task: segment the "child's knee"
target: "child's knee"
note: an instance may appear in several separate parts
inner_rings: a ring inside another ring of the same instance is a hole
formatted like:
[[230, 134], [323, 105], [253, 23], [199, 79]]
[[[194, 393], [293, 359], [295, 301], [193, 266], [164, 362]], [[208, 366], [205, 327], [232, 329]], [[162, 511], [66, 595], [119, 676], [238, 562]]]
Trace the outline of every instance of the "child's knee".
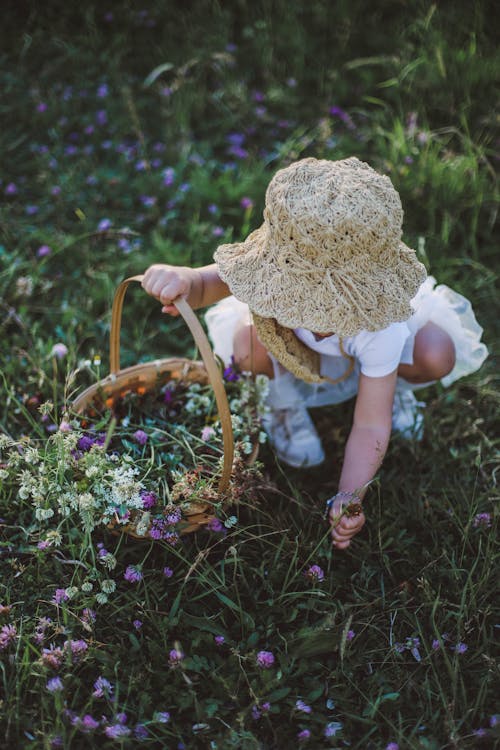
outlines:
[[243, 325], [236, 330], [233, 340], [233, 354], [236, 365], [243, 371], [266, 374], [272, 377], [273, 373], [272, 362], [266, 349], [258, 339], [253, 325]]
[[427, 377], [431, 380], [437, 380], [449, 374], [455, 365], [456, 358], [455, 347], [452, 339], [445, 331], [436, 325], [432, 324], [425, 333], [425, 338], [423, 344], [420, 348], [418, 359], [420, 368], [425, 371]]

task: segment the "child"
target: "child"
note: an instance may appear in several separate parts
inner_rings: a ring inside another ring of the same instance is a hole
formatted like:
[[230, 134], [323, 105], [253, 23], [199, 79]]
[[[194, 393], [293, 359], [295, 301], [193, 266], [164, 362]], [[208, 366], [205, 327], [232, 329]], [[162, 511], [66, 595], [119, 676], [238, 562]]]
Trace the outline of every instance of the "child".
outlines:
[[[143, 288], [163, 303], [163, 312], [175, 315], [174, 298], [184, 295], [194, 309], [219, 302], [207, 312], [206, 320], [216, 353], [227, 363], [232, 356], [241, 369], [270, 376], [269, 411], [263, 415], [263, 424], [280, 459], [293, 466], [311, 467], [325, 460], [321, 444], [307, 408], [344, 401], [357, 394], [353, 422], [346, 445], [338, 492], [326, 503], [334, 547], [344, 550], [366, 521], [359, 504], [384, 457], [392, 429], [420, 438], [423, 422], [413, 390], [440, 379], [444, 385], [478, 369], [488, 354], [469, 302], [445, 286], [437, 286], [411, 249], [401, 242], [403, 214], [399, 197], [390, 180], [356, 158], [334, 161], [305, 158], [277, 172], [267, 188], [263, 224], [243, 242], [219, 246], [214, 255], [215, 264], [197, 269], [154, 264], [144, 273]], [[349, 513], [349, 504], [358, 514]]]

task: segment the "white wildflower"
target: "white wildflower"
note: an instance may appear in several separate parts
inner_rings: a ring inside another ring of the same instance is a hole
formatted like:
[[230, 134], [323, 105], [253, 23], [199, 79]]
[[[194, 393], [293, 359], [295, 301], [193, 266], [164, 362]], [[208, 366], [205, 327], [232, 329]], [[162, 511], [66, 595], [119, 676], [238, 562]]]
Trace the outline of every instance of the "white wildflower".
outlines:
[[112, 579], [104, 579], [101, 583], [101, 587], [102, 591], [106, 594], [110, 594], [113, 593], [116, 589], [116, 582]]
[[78, 593], [79, 589], [75, 586], [71, 586], [65, 589], [66, 596], [70, 599], [74, 598]]
[[103, 604], [107, 603], [108, 599], [107, 595], [102, 592], [100, 592], [96, 594], [96, 600], [98, 604]]
[[46, 520], [50, 518], [54, 515], [54, 513], [53, 509], [49, 508], [43, 509], [45, 508], [36, 508], [35, 512], [35, 516], [37, 520], [41, 521], [42, 520]]
[[82, 592], [86, 593], [90, 593], [93, 589], [93, 583], [90, 581], [86, 581], [82, 584], [81, 588]]

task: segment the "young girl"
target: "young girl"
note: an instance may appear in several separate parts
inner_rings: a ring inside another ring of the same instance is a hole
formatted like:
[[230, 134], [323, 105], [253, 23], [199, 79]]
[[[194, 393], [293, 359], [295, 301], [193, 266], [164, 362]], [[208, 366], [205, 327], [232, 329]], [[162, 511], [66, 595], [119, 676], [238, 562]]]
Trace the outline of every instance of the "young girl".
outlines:
[[[436, 287], [413, 251], [401, 242], [403, 214], [399, 197], [390, 180], [356, 158], [334, 161], [306, 158], [277, 172], [267, 188], [263, 224], [243, 242], [219, 246], [212, 265], [196, 269], [155, 264], [146, 271], [142, 285], [147, 292], [162, 302], [164, 313], [177, 314], [173, 301], [183, 295], [194, 309], [218, 302], [205, 316], [215, 352], [227, 363], [233, 358], [241, 369], [265, 374], [270, 377], [269, 408], [262, 421], [279, 458], [292, 466], [310, 467], [324, 461], [324, 452], [307, 408], [340, 402], [356, 396], [353, 422], [347, 442], [337, 494], [326, 502], [334, 546], [344, 550], [366, 522], [359, 504], [383, 460], [393, 428], [406, 436], [421, 437], [422, 419], [413, 390], [440, 379], [444, 385], [478, 369], [488, 354], [469, 302], [444, 285]], [[350, 503], [357, 513], [349, 513]]]

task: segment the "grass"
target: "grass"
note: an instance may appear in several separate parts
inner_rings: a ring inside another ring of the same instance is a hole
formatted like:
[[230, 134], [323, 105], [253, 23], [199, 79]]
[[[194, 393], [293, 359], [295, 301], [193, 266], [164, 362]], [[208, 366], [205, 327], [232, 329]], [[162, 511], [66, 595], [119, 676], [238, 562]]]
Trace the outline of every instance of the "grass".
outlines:
[[[425, 438], [420, 444], [393, 438], [378, 480], [367, 498], [368, 524], [347, 553], [333, 552], [322, 516], [323, 501], [335, 491], [353, 403], [313, 412], [328, 454], [325, 467], [304, 473], [278, 465], [268, 448], [261, 450], [262, 485], [243, 499], [227, 532], [190, 534], [180, 545], [140, 544], [107, 533], [86, 535], [68, 519], [39, 524], [29, 502], [4, 486], [0, 489], [1, 625], [0, 727], [9, 748], [153, 747], [264, 750], [294, 746], [445, 750], [498, 746], [497, 660], [493, 637], [498, 626], [496, 534], [498, 486], [498, 319], [495, 221], [498, 208], [494, 73], [499, 63], [492, 22], [493, 3], [378, 3], [367, 12], [366, 2], [219, 2], [198, 0], [190, 4], [87, 3], [62, 9], [56, 2], [20, 4], [5, 16], [2, 34], [2, 92], [0, 148], [6, 159], [0, 177], [1, 433], [42, 446], [76, 392], [107, 373], [110, 306], [114, 289], [122, 278], [142, 271], [152, 262], [205, 265], [220, 242], [240, 239], [260, 224], [266, 183], [277, 168], [306, 155], [335, 159], [354, 154], [391, 176], [405, 208], [405, 238], [436, 277], [471, 299], [491, 354], [480, 372], [448, 388], [426, 389]], [[196, 354], [182, 322], [163, 318], [150, 298], [135, 290], [127, 296], [122, 335], [123, 365], [164, 355]], [[106, 603], [96, 604], [96, 585], [106, 575], [117, 587]], [[41, 549], [36, 544], [59, 525], [65, 543]], [[101, 543], [117, 564], [108, 570], [98, 561]], [[140, 567], [142, 579], [133, 584], [123, 577], [129, 565]], [[50, 647], [62, 649], [57, 668], [50, 667]], [[259, 652], [275, 657], [269, 668], [259, 666]], [[71, 599], [54, 602], [56, 589], [70, 590]], [[52, 353], [55, 344], [64, 344], [68, 353], [60, 359]], [[50, 691], [46, 685], [58, 675], [64, 689]], [[48, 401], [53, 405], [46, 418], [38, 408]], [[321, 581], [310, 571], [315, 564], [325, 572]]]

